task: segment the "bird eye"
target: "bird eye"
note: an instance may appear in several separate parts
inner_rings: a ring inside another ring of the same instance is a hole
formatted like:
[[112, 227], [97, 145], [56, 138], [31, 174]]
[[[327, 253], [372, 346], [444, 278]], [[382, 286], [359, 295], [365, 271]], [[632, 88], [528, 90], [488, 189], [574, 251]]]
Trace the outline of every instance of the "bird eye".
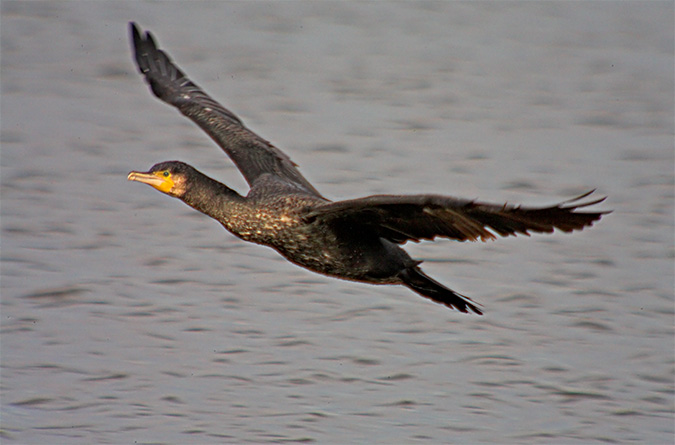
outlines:
[[170, 176], [170, 172], [167, 170], [168, 171], [164, 171], [163, 174], [164, 177], [168, 177]]

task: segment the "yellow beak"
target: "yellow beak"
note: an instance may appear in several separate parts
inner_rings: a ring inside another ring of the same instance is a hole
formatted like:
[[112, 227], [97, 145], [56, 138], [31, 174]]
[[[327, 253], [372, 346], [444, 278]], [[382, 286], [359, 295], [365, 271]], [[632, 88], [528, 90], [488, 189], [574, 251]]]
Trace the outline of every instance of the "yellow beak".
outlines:
[[174, 187], [174, 183], [170, 177], [163, 176], [160, 172], [155, 172], [147, 173], [141, 172], [133, 171], [129, 173], [127, 180], [135, 181], [143, 183], [150, 185], [160, 191], [164, 193], [169, 193], [172, 189]]

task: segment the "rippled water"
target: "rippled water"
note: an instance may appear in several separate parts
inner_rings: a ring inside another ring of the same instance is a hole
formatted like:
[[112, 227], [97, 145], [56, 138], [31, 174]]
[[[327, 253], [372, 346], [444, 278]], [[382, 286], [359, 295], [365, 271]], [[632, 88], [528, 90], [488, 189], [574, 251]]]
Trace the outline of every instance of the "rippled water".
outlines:
[[[2, 442], [12, 443], [196, 443], [300, 441], [326, 443], [673, 443], [673, 186], [673, 2], [477, 3], [238, 3], [2, 2], [1, 296]], [[127, 33], [129, 19], [154, 31], [160, 43], [197, 83], [241, 116], [249, 126], [287, 151], [324, 195], [337, 199], [377, 193], [437, 192], [498, 202], [552, 203], [596, 187], [614, 213], [584, 233], [511, 239], [485, 244], [463, 244], [447, 241], [407, 246], [431, 275], [484, 304], [486, 316], [466, 316], [431, 303], [402, 288], [369, 286], [321, 277], [288, 264], [269, 249], [240, 242], [209, 219], [145, 186], [125, 181], [128, 171], [179, 158], [245, 192], [245, 183], [227, 158], [191, 123], [151, 96], [131, 62]]]

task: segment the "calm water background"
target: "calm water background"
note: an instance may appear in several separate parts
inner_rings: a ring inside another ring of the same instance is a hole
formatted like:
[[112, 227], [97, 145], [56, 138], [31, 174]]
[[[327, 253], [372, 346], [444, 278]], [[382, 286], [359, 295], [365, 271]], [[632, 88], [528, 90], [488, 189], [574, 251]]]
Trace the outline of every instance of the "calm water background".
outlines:
[[[673, 2], [474, 3], [238, 3], [2, 2], [2, 37], [2, 282], [2, 442], [9, 443], [195, 443], [300, 441], [326, 443], [673, 443], [673, 264], [673, 12]], [[150, 30], [191, 78], [243, 118], [247, 125], [285, 150], [320, 191], [335, 200], [377, 193], [436, 192], [491, 201], [546, 205], [596, 187], [613, 213], [595, 227], [579, 234], [523, 237], [480, 245], [444, 241], [407, 246], [431, 275], [484, 304], [486, 316], [466, 316], [431, 303], [402, 288], [369, 286], [325, 278], [292, 266], [269, 249], [245, 243], [228, 234], [218, 224], [146, 186], [126, 181], [127, 171], [178, 158], [244, 192], [245, 184], [232, 164], [197, 127], [152, 96], [132, 65], [127, 32], [129, 19]]]

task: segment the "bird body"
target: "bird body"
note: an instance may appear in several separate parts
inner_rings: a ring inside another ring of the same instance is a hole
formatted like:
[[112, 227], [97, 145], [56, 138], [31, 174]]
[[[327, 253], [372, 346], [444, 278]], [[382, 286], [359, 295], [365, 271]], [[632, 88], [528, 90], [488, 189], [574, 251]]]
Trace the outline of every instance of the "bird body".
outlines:
[[[396, 278], [396, 274], [407, 267], [415, 267], [418, 263], [410, 258], [405, 251], [392, 242], [379, 237], [362, 227], [342, 226], [329, 220], [313, 217], [307, 218], [311, 209], [318, 209], [329, 201], [293, 187], [285, 187], [272, 177], [263, 176], [256, 181], [247, 196], [243, 197], [226, 186], [210, 178], [187, 164], [177, 161], [172, 161], [155, 165], [151, 171], [169, 171], [174, 185], [171, 193], [195, 209], [218, 221], [230, 232], [243, 240], [271, 247], [293, 263], [319, 273], [350, 280], [381, 284], [402, 284], [401, 280]], [[141, 172], [132, 172], [130, 179], [148, 183]], [[151, 177], [160, 178], [161, 184], [165, 183], [164, 176], [150, 173]]]
[[483, 313], [472, 300], [444, 286], [426, 275], [419, 267], [420, 261], [412, 259], [400, 246], [408, 241], [432, 240], [441, 237], [463, 241], [488, 240], [499, 236], [527, 235], [531, 232], [550, 233], [557, 229], [570, 232], [589, 226], [607, 212], [585, 212], [576, 210], [601, 202], [605, 198], [582, 202], [591, 192], [553, 206], [537, 208], [491, 204], [439, 195], [376, 195], [363, 198], [333, 202], [323, 197], [302, 175], [286, 154], [244, 126], [240, 119], [209, 96], [186, 76], [157, 45], [149, 31], [142, 35], [135, 24], [131, 22], [130, 27], [135, 60], [155, 96], [175, 107], [204, 130], [232, 159], [251, 187], [246, 197], [179, 160], [157, 163], [147, 172], [132, 171], [127, 179], [148, 184], [220, 222], [227, 230], [243, 240], [271, 247], [292, 263], [328, 276], [374, 284], [401, 284], [427, 298], [463, 312]]

